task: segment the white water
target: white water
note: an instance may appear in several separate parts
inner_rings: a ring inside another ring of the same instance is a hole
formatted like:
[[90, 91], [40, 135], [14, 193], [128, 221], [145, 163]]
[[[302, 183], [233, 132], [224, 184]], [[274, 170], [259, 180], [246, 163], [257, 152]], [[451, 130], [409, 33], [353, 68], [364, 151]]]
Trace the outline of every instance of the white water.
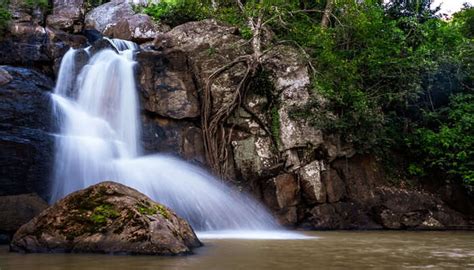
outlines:
[[107, 180], [117, 181], [145, 193], [153, 199], [168, 206], [191, 223], [196, 230], [203, 231], [203, 237], [231, 237], [281, 239], [298, 237], [297, 234], [283, 231], [266, 210], [255, 200], [225, 185], [203, 170], [171, 156], [162, 155], [140, 156], [141, 151], [139, 146], [140, 132], [138, 100], [133, 71], [133, 50], [137, 49], [136, 45], [130, 42], [117, 40], [109, 40], [120, 53], [110, 49], [106, 49], [94, 55], [76, 78], [74, 58], [76, 51], [71, 49], [63, 58], [55, 91], [52, 97], [60, 131], [57, 137], [52, 198], [53, 202], [76, 190]]

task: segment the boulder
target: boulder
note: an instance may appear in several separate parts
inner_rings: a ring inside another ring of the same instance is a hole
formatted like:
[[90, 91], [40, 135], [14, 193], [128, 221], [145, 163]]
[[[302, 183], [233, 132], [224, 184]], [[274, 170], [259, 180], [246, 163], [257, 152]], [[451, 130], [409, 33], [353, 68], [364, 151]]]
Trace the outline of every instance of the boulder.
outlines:
[[112, 27], [122, 20], [128, 18], [132, 17], [135, 13], [130, 2], [122, 0], [113, 0], [95, 8], [86, 14], [84, 22], [85, 24], [85, 29], [94, 29], [104, 34], [108, 28]]
[[0, 234], [6, 234], [7, 238], [9, 238], [24, 224], [31, 220], [41, 212], [48, 207], [47, 203], [35, 193], [27, 194], [4, 196], [0, 196], [0, 215], [2, 218], [0, 221]]
[[74, 33], [78, 33], [82, 31], [83, 25], [83, 20], [85, 9], [83, 0], [53, 0], [53, 7], [52, 14], [48, 16], [46, 22], [47, 26], [51, 27], [55, 29], [69, 31]]
[[54, 83], [51, 79], [32, 69], [6, 66], [0, 66], [0, 69], [6, 71], [11, 77], [11, 81], [0, 86], [0, 149], [0, 162], [1, 166], [0, 181], [0, 195], [10, 195], [30, 193], [34, 192], [46, 199], [49, 187], [49, 178], [52, 166], [54, 147], [54, 139], [51, 133], [51, 105], [48, 93], [54, 88]]
[[169, 29], [164, 26], [159, 25], [152, 20], [148, 15], [142, 14], [136, 14], [131, 16], [127, 16], [118, 20], [115, 24], [111, 24], [104, 30], [103, 34], [110, 37], [128, 40], [140, 43], [151, 41], [156, 37], [157, 33], [162, 32]]
[[14, 236], [10, 246], [12, 251], [21, 252], [57, 252], [125, 254], [164, 255], [189, 254], [193, 248], [202, 246], [190, 225], [168, 208], [151, 200], [146, 196], [131, 188], [114, 182], [103, 182], [88, 188], [72, 193], [49, 208], [19, 229]]

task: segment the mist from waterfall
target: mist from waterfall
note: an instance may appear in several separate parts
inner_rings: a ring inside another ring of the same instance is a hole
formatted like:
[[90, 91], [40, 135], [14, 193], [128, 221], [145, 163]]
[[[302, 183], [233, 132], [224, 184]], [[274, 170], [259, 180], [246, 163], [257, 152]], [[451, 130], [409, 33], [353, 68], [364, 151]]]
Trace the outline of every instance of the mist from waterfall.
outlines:
[[158, 155], [141, 156], [139, 112], [137, 92], [135, 85], [133, 51], [137, 49], [136, 45], [130, 41], [110, 40], [115, 49], [105, 49], [91, 56], [88, 63], [78, 73], [75, 60], [76, 50], [70, 49], [62, 60], [55, 90], [52, 95], [55, 118], [58, 122], [59, 132], [56, 137], [56, 150], [53, 180], [52, 203], [72, 192], [106, 180], [116, 181], [134, 188], [176, 211], [179, 215], [188, 220], [196, 231], [240, 231], [277, 230], [281, 229], [268, 212], [254, 199], [227, 186], [202, 169], [171, 156]]

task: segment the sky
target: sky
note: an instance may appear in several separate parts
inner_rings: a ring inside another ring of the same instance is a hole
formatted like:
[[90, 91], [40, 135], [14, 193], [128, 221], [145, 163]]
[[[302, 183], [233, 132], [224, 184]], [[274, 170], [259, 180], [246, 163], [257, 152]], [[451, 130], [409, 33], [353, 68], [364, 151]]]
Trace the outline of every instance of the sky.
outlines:
[[433, 7], [435, 7], [441, 4], [441, 11], [439, 12], [443, 13], [450, 14], [449, 15], [458, 11], [463, 7], [463, 3], [467, 2], [468, 3], [474, 6], [474, 0], [435, 0], [432, 6]]

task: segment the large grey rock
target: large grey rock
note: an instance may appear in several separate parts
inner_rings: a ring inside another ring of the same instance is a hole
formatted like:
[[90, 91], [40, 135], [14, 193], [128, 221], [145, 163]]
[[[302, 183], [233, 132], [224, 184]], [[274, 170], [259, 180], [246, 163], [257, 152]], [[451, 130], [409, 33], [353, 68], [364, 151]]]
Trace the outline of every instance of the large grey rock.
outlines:
[[122, 39], [129, 40], [140, 43], [153, 40], [156, 37], [157, 33], [162, 32], [169, 29], [165, 26], [160, 25], [153, 21], [154, 20], [147, 15], [143, 14], [136, 14], [131, 16], [126, 16], [119, 19], [116, 23], [112, 23], [107, 26], [103, 32], [103, 34], [110, 37]]
[[133, 189], [114, 182], [103, 182], [82, 190], [78, 191], [69, 195], [44, 211], [17, 231], [10, 245], [12, 251], [23, 252], [79, 252], [121, 254], [173, 255], [190, 253], [192, 249], [201, 245], [193, 230], [185, 220], [179, 217], [170, 209], [153, 201], [146, 196]]
[[128, 18], [132, 17], [135, 13], [130, 2], [122, 0], [113, 0], [109, 2], [95, 8], [86, 14], [84, 22], [85, 22], [85, 29], [94, 29], [102, 33], [106, 32], [108, 28], [113, 27], [120, 21]]

